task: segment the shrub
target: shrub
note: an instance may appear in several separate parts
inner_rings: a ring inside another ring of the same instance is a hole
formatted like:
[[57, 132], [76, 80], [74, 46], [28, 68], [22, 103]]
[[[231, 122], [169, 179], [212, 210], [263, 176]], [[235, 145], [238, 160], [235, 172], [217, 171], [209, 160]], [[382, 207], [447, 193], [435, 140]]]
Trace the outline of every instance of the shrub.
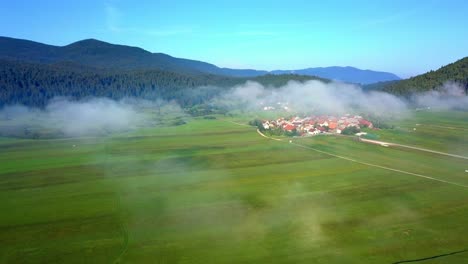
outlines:
[[347, 127], [341, 131], [341, 134], [346, 135], [353, 135], [361, 131], [360, 130], [358, 127], [354, 126], [350, 126], [348, 127]]

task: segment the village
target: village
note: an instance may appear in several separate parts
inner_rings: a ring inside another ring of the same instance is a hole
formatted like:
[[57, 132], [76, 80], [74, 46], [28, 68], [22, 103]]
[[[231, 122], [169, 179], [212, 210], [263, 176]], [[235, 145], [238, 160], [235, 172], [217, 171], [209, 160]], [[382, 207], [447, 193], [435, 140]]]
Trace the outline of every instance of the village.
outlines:
[[262, 126], [263, 130], [273, 132], [273, 131], [286, 132], [286, 134], [293, 134], [297, 136], [311, 136], [321, 134], [354, 134], [359, 136], [367, 134], [364, 132], [360, 132], [360, 128], [374, 128], [373, 123], [359, 115], [353, 115], [347, 114], [340, 117], [326, 115], [302, 117], [295, 116], [288, 119], [282, 118], [275, 120], [262, 120]]

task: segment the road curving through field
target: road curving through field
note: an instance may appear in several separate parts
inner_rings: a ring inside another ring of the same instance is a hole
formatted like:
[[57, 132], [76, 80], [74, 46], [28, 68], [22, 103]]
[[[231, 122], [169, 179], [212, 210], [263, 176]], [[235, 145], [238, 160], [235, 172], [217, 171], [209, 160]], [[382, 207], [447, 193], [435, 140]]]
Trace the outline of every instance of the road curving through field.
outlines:
[[[311, 150], [327, 155], [341, 159], [372, 167], [374, 167], [386, 170], [403, 174], [409, 175], [443, 183], [453, 185], [464, 188], [468, 188], [468, 185], [465, 185], [454, 182], [444, 180], [436, 178], [421, 174], [405, 171], [389, 167], [379, 165], [361, 161], [356, 160], [351, 158], [338, 155], [324, 151], [304, 145], [296, 143], [290, 140], [289, 144], [295, 145], [295, 146]], [[257, 133], [263, 137], [272, 140], [286, 142], [285, 140], [274, 138], [267, 136], [257, 129]]]

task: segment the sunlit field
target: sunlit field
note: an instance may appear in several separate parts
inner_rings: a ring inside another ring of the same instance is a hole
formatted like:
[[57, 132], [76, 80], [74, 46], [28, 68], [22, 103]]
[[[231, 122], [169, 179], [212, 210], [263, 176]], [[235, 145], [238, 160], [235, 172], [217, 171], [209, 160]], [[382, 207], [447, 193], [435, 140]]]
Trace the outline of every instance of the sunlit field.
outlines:
[[[331, 136], [286, 139], [277, 141], [261, 137], [253, 127], [245, 126], [249, 118], [240, 116], [226, 117], [219, 116], [215, 119], [192, 118], [184, 125], [143, 128], [133, 132], [110, 135], [106, 137], [32, 140], [7, 138], [0, 138], [0, 240], [4, 242], [0, 250], [0, 263], [334, 263], [390, 263], [458, 252], [468, 248], [468, 160], [403, 148], [366, 144], [349, 137]], [[372, 131], [382, 140], [468, 156], [467, 112], [416, 112], [405, 120], [397, 122], [394, 129]], [[427, 263], [468, 263], [468, 252], [461, 252], [425, 262]]]

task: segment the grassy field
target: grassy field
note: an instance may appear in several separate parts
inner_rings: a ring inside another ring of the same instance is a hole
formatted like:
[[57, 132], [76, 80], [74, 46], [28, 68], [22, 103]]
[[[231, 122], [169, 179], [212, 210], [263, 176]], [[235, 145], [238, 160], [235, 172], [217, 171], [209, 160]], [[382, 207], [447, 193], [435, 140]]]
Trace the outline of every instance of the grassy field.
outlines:
[[[357, 142], [350, 138], [327, 136], [293, 139], [293, 144], [266, 139], [258, 135], [254, 128], [238, 125], [218, 119], [210, 120], [199, 118], [180, 126], [141, 129], [135, 132], [100, 138], [45, 140], [25, 140], [0, 138], [0, 241], [0, 263], [319, 263], [386, 263], [423, 258], [468, 249], [468, 187], [468, 165], [468, 161], [409, 149], [389, 148]], [[378, 130], [379, 139], [414, 145], [467, 155], [468, 138], [460, 129], [468, 129], [466, 113], [426, 113], [418, 113], [399, 124], [396, 130]], [[432, 259], [425, 263], [468, 263], [468, 252]], [[438, 181], [381, 168], [396, 169], [445, 181]], [[437, 127], [449, 125], [456, 128], [442, 133]], [[227, 121], [242, 121], [242, 118], [231, 118]], [[448, 144], [457, 148], [444, 148]]]
[[377, 131], [367, 131], [380, 136], [380, 140], [392, 142], [396, 142], [413, 146], [417, 146], [439, 151], [468, 156], [468, 113], [459, 111], [442, 111], [438, 112], [418, 111], [414, 111], [407, 117], [393, 123], [396, 128]]

